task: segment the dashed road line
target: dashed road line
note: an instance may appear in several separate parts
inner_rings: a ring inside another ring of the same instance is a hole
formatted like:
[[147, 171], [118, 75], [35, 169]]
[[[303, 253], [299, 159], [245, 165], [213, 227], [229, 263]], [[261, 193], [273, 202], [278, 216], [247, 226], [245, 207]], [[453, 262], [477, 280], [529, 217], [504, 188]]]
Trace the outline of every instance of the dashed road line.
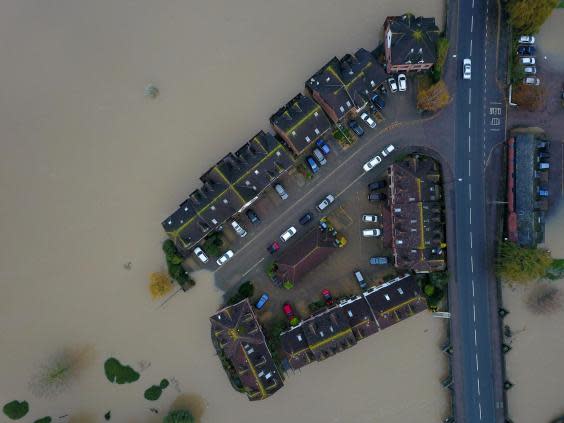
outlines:
[[479, 397], [481, 395], [480, 390], [480, 380], [478, 377], [477, 382], [477, 391]]
[[477, 348], [477, 332], [475, 328], [474, 330], [474, 337], [475, 345]]
[[475, 290], [474, 281], [472, 278], [472, 295], [474, 298]]
[[471, 113], [469, 110], [468, 115], [468, 127], [470, 130], [471, 126]]
[[471, 199], [472, 196], [471, 195], [471, 184], [469, 184], [469, 199], [471, 202], [472, 197]]
[[264, 261], [265, 258], [264, 257], [256, 263], [243, 274], [242, 277], [246, 276], [249, 273], [257, 266], [263, 261]]
[[481, 403], [478, 404], [479, 408], [479, 419], [482, 420], [482, 412]]
[[473, 47], [472, 38], [470, 41], [470, 58], [472, 55], [472, 45]]
[[472, 250], [473, 246], [473, 241], [472, 232], [470, 232], [470, 247]]
[[473, 305], [473, 320], [475, 323], [476, 319], [476, 308], [474, 303]]
[[469, 88], [468, 96], [469, 106], [471, 103], [471, 88]]
[[470, 178], [471, 174], [471, 160], [468, 160], [468, 175]]
[[476, 371], [479, 371], [479, 364], [478, 359], [478, 355], [476, 352], [475, 356], [476, 366]]
[[472, 222], [472, 210], [470, 206], [469, 211], [469, 223], [471, 226]]
[[[471, 137], [469, 134], [468, 139], [468, 151], [470, 154], [471, 150]], [[564, 178], [564, 174], [563, 172], [563, 176]]]
[[473, 274], [474, 272], [474, 267], [473, 260], [473, 256], [471, 256], [471, 270]]

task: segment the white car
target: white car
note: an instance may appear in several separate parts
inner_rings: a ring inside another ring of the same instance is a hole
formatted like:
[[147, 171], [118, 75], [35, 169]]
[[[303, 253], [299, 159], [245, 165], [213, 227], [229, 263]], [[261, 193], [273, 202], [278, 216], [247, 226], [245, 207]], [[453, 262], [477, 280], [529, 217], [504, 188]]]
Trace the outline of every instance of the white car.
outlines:
[[381, 236], [381, 230], [376, 228], [377, 229], [366, 229], [362, 230], [362, 233], [363, 237], [377, 237]]
[[363, 165], [363, 169], [366, 173], [367, 172], [371, 170], [382, 161], [381, 157], [380, 156], [376, 156], [367, 162]]
[[361, 118], [364, 121], [372, 128], [376, 128], [377, 125], [375, 121], [366, 113], [362, 113]]
[[531, 44], [531, 45], [535, 43], [535, 37], [533, 36], [523, 35], [522, 37], [521, 35], [518, 41], [521, 44]]
[[216, 260], [216, 263], [220, 266], [224, 264], [230, 260], [234, 255], [234, 253], [232, 250], [228, 250], [220, 257]]
[[274, 187], [275, 190], [278, 194], [282, 200], [286, 200], [288, 198], [288, 194], [287, 193], [282, 185], [278, 183]]
[[395, 150], [395, 147], [391, 144], [389, 145], [383, 149], [381, 153], [383, 157], [387, 157], [389, 154]]
[[288, 241], [291, 237], [295, 235], [297, 231], [295, 227], [293, 226], [289, 228], [285, 231], [285, 232], [281, 234], [280, 239], [284, 242]]
[[467, 58], [466, 57], [463, 61], [463, 79], [470, 80], [471, 78], [471, 59]]
[[523, 79], [523, 84], [530, 85], [540, 85], [540, 79], [536, 77], [527, 77]]
[[532, 74], [532, 75], [536, 74], [536, 67], [534, 66], [527, 66], [525, 67], [524, 68], [524, 73], [527, 74]]
[[397, 92], [398, 89], [396, 81], [394, 77], [390, 77], [389, 79], [388, 77], [388, 83], [390, 87], [391, 92], [393, 93]]
[[520, 60], [521, 64], [526, 65], [535, 65], [536, 63], [536, 61], [534, 57], [521, 57]]
[[399, 91], [402, 92], [406, 91], [406, 78], [405, 74], [399, 74], [398, 77]]
[[376, 215], [375, 215], [366, 214], [362, 215], [362, 221], [368, 223], [374, 223], [378, 222], [378, 216]]
[[329, 205], [335, 201], [335, 197], [333, 195], [329, 194], [316, 206], [317, 210], [321, 212], [322, 211], [328, 207]]
[[197, 257], [202, 263], [207, 263], [209, 259], [208, 257], [202, 249], [203, 248], [197, 247], [193, 250], [194, 253]]
[[234, 219], [231, 223], [232, 227], [241, 238], [245, 237], [247, 235], [247, 231], [236, 221]]

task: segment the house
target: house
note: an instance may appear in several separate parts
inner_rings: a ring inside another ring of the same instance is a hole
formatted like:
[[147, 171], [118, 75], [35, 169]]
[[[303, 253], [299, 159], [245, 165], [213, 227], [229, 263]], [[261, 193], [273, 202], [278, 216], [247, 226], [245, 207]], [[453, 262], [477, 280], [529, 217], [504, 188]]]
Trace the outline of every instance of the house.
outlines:
[[270, 123], [275, 131], [293, 152], [297, 156], [301, 154], [313, 143], [320, 138], [331, 129], [331, 124], [323, 112], [322, 108], [310, 98], [301, 94], [300, 93], [270, 117]]
[[296, 283], [306, 274], [318, 266], [338, 248], [336, 236], [332, 232], [316, 227], [308, 232], [300, 239], [283, 252], [276, 260], [277, 267], [276, 276], [280, 281], [290, 281]]
[[220, 310], [214, 315], [210, 317], [212, 338], [214, 345], [218, 351], [228, 362], [233, 373], [229, 375], [232, 379], [234, 376], [250, 400], [258, 400], [267, 398], [283, 386], [283, 381], [275, 364], [263, 333], [249, 300], [245, 299], [234, 305], [228, 306]]
[[439, 30], [435, 23], [435, 18], [416, 17], [411, 14], [405, 14], [401, 16], [391, 16], [386, 18], [384, 25], [384, 45], [386, 64], [386, 69], [388, 73], [404, 72], [425, 70], [431, 68], [437, 59], [436, 50], [436, 43], [439, 37]]
[[441, 177], [439, 164], [433, 159], [423, 156], [410, 156], [399, 162], [392, 164], [389, 169], [390, 208], [392, 232], [392, 249], [396, 267], [404, 269], [411, 269], [418, 273], [424, 273], [444, 270], [446, 266], [446, 252], [445, 231], [443, 214]]
[[541, 191], [547, 191], [549, 170], [538, 170], [539, 156], [539, 143], [546, 145], [547, 141], [537, 137], [531, 133], [520, 133], [508, 139], [508, 176], [507, 181], [508, 185], [507, 192], [508, 209], [507, 230], [509, 240], [522, 246], [533, 247], [540, 243], [544, 242], [545, 214], [548, 209], [548, 202], [546, 197], [540, 195]]
[[252, 204], [270, 185], [294, 164], [289, 152], [276, 139], [272, 134], [261, 131], [235, 152], [227, 155], [201, 177], [202, 186], [191, 193], [175, 212], [162, 222], [162, 226], [168, 235], [175, 243], [180, 252], [185, 255], [206, 236], [233, 216]]
[[306, 82], [306, 87], [316, 102], [321, 105], [323, 109], [334, 123], [341, 121], [351, 113], [358, 113], [368, 104], [370, 93], [385, 80], [386, 76], [382, 66], [378, 64], [372, 54], [361, 48], [353, 55], [348, 54], [339, 60], [336, 56], [332, 59]]
[[339, 306], [347, 318], [350, 326], [356, 339], [360, 340], [375, 333], [380, 329], [370, 306], [362, 295], [361, 295], [339, 301]]

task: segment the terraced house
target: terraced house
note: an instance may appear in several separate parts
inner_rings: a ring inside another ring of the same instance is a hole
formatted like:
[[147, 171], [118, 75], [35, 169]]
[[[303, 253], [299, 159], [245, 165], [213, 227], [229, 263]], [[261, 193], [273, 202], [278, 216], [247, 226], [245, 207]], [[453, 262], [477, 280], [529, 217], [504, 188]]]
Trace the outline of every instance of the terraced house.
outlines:
[[243, 210], [255, 201], [265, 189], [293, 165], [293, 161], [289, 153], [271, 134], [261, 131], [234, 153], [230, 153], [221, 160], [200, 178], [203, 186], [191, 193], [175, 212], [162, 222], [163, 227], [168, 235], [175, 243], [181, 253], [186, 254], [208, 234], [222, 224], [233, 215]]

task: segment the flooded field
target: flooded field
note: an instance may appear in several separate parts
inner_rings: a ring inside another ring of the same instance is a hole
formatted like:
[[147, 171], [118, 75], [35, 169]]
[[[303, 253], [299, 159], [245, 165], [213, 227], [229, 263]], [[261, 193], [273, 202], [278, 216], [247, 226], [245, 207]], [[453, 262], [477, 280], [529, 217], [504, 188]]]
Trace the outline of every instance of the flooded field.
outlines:
[[[264, 403], [252, 404], [230, 388], [210, 342], [208, 317], [222, 300], [209, 273], [196, 274], [197, 286], [188, 293], [175, 296], [163, 309], [151, 301], [147, 287], [149, 274], [165, 267], [160, 248], [164, 235], [159, 223], [198, 185], [197, 177], [212, 164], [267, 126], [268, 116], [303, 88], [303, 82], [332, 56], [377, 46], [385, 16], [409, 12], [435, 17], [442, 27], [443, 1], [354, 0], [330, 4], [322, 0], [277, 2], [216, 0], [193, 2], [165, 1], [4, 0], [0, 17], [0, 124], [3, 148], [0, 157], [0, 234], [2, 238], [0, 314], [0, 403], [25, 399], [31, 404], [27, 422], [50, 414], [56, 422], [98, 423], [109, 410], [116, 422], [159, 422], [170, 403], [188, 403], [203, 422], [296, 421], [324, 422], [371, 421], [378, 415], [390, 422], [410, 421], [435, 422], [442, 416], [447, 397], [438, 380], [446, 373], [439, 346], [443, 323], [423, 314], [360, 344], [352, 350], [289, 378], [286, 388]], [[28, 383], [44, 364], [65, 350], [80, 351], [80, 370], [65, 391], [50, 398], [35, 398]], [[130, 385], [112, 385], [105, 379], [102, 364], [111, 355], [141, 371], [141, 379]], [[143, 390], [167, 377], [172, 383], [157, 403], [143, 399]], [[144, 87], [151, 82], [159, 88], [160, 95], [154, 99], [144, 97]]]
[[546, 63], [555, 70], [563, 72], [564, 77], [564, 43], [561, 42], [564, 38], [564, 8], [557, 9], [553, 11], [551, 15], [542, 26], [537, 38], [538, 39], [537, 43], [542, 54], [537, 59], [542, 63]]

